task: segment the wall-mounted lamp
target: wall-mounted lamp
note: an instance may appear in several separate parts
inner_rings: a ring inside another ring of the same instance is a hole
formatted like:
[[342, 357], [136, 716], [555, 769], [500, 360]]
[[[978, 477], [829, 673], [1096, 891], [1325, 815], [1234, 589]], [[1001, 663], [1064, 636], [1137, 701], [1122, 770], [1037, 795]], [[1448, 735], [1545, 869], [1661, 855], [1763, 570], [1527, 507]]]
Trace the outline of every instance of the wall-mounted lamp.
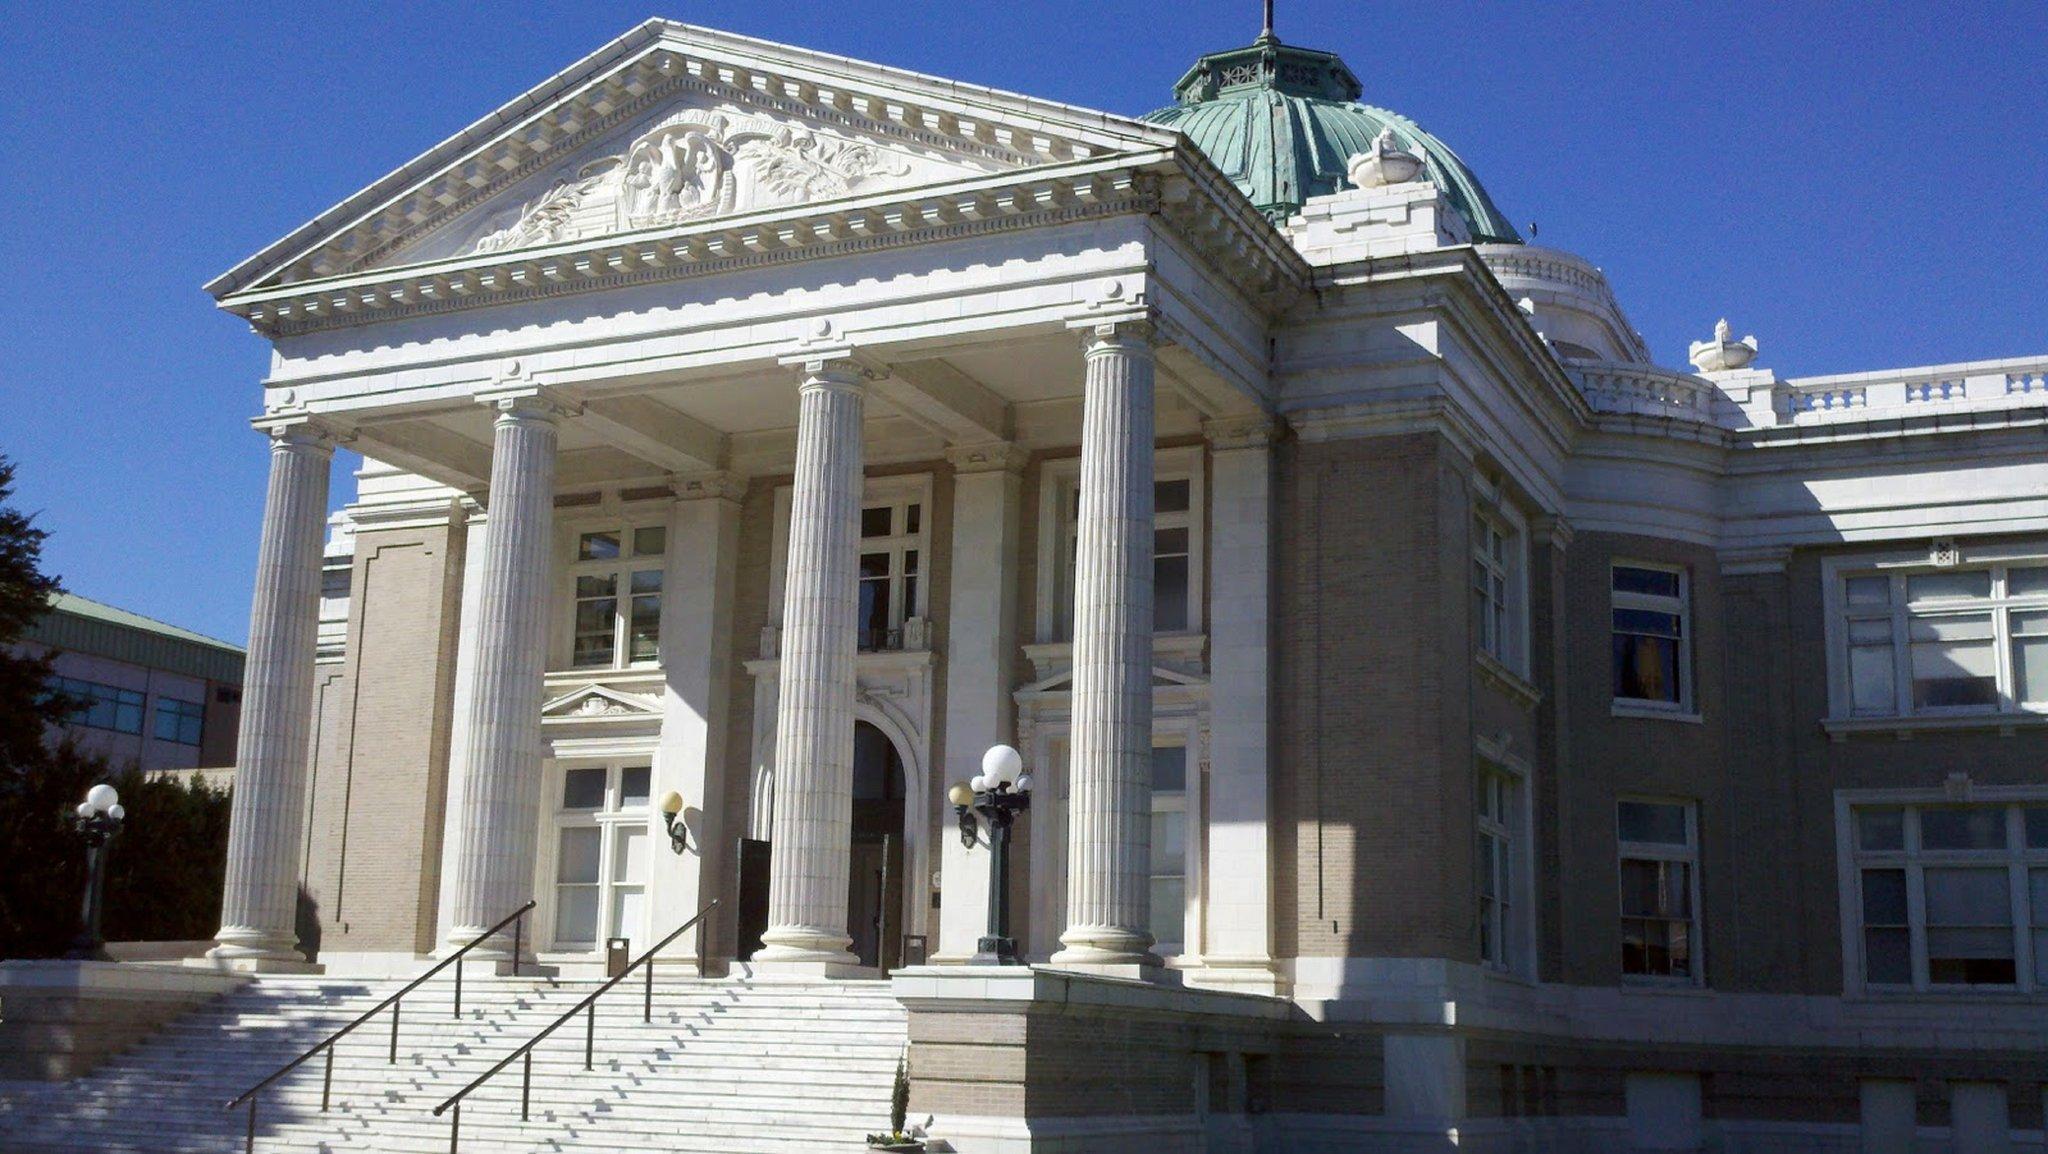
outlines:
[[682, 797], [677, 791], [669, 791], [662, 800], [661, 811], [669, 836], [673, 852], [678, 855], [684, 854], [688, 849], [688, 832], [686, 822], [680, 818], [685, 805]]

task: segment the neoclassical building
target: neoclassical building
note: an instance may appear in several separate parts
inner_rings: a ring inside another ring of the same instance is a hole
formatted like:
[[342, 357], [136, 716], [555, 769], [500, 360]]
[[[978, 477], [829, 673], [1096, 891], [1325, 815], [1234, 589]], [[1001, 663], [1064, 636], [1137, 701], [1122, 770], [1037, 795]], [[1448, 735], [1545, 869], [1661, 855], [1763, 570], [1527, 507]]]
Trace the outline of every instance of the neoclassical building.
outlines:
[[[640, 26], [301, 227], [207, 286], [273, 346], [256, 423], [271, 449], [218, 962], [245, 969], [404, 974], [537, 899], [524, 949], [562, 974], [597, 972], [610, 939], [646, 944], [718, 899], [675, 957], [755, 979], [893, 976], [909, 1017], [914, 1103], [958, 1149], [1533, 1149], [1912, 1150], [2041, 1149], [2048, 965], [2048, 357], [1780, 379], [1723, 323], [1676, 369], [1648, 350], [1594, 260], [1524, 238], [1445, 143], [1367, 96], [1343, 60], [1274, 38], [1199, 58], [1159, 111], [1135, 120], [666, 21]], [[1008, 883], [1026, 970], [968, 968], [990, 901], [987, 839], [964, 846], [947, 794], [996, 742], [1018, 746], [1035, 785]], [[327, 517], [334, 447], [363, 454], [355, 501]], [[658, 806], [671, 791], [684, 805], [674, 846]]]

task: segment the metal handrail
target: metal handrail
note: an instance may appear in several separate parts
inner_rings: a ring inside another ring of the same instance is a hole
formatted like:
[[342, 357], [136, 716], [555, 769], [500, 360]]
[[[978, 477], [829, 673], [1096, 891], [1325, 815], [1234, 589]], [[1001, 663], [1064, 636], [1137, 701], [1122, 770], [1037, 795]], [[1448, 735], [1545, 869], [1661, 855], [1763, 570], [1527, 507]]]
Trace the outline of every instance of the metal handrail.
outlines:
[[[530, 1121], [530, 1098], [532, 1054], [535, 1047], [578, 1013], [587, 1011], [585, 1046], [585, 1069], [594, 1070], [595, 1003], [639, 967], [645, 965], [645, 983], [643, 999], [643, 1023], [651, 1023], [654, 962], [655, 955], [682, 934], [695, 926], [720, 904], [718, 898], [712, 901], [536, 1034], [467, 1085], [434, 1108], [432, 1114], [437, 1117], [453, 1108], [449, 1151], [453, 1154], [458, 1150], [462, 1100], [516, 1060], [524, 1056], [522, 1079], [521, 1121]], [[706, 937], [700, 933], [698, 943], [698, 974], [704, 974]]]
[[258, 1096], [265, 1089], [324, 1050], [327, 1056], [320, 1109], [323, 1113], [329, 1109], [335, 1045], [342, 1038], [388, 1007], [392, 1010], [388, 1064], [396, 1064], [401, 999], [451, 964], [456, 967], [453, 1017], [460, 1018], [462, 990], [462, 961], [469, 952], [496, 935], [509, 924], [514, 925], [513, 972], [517, 976], [523, 940], [523, 917], [534, 909], [537, 903], [531, 900], [408, 983], [376, 1006], [360, 1015], [271, 1074], [224, 1104], [223, 1110], [231, 1110], [245, 1101], [249, 1104], [244, 1152], [253, 1154]]

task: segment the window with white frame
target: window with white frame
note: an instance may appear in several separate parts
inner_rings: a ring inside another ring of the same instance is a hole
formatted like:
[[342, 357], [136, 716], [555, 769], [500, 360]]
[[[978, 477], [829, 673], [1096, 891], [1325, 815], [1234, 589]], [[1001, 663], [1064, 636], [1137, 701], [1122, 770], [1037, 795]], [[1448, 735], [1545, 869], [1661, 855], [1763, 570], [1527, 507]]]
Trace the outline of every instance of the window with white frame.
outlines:
[[648, 872], [648, 802], [652, 768], [645, 765], [613, 764], [563, 768], [558, 803], [554, 814], [552, 947], [564, 951], [596, 950], [608, 937], [626, 937], [638, 947], [645, 943], [645, 884]]
[[1921, 990], [1980, 988], [2033, 991], [2048, 989], [2048, 799], [2030, 802], [1983, 804], [1858, 805], [1852, 809], [1854, 890], [1843, 897], [1859, 913], [1862, 980], [1866, 986]]
[[1845, 703], [1850, 717], [1967, 715], [1975, 713], [2048, 712], [2048, 559], [2037, 559], [1964, 568], [1919, 566], [1835, 570], [1830, 598], [1840, 612], [1833, 660], [1837, 669], [1837, 714]]
[[1519, 674], [1526, 674], [1527, 614], [1524, 582], [1526, 539], [1519, 522], [1504, 507], [1481, 505], [1475, 508], [1472, 520], [1471, 606], [1474, 648]]
[[155, 708], [154, 735], [156, 739], [187, 745], [200, 745], [203, 736], [204, 710], [203, 704], [159, 696]]
[[578, 533], [570, 568], [573, 597], [571, 663], [575, 668], [617, 668], [651, 664], [659, 660], [660, 623], [667, 533], [661, 524], [583, 531]]
[[1187, 918], [1188, 797], [1189, 749], [1185, 746], [1155, 746], [1152, 752], [1149, 878], [1151, 930], [1157, 952], [1163, 956], [1184, 953]]
[[1612, 656], [1612, 696], [1619, 703], [1682, 711], [1690, 703], [1689, 589], [1685, 570], [1652, 564], [1615, 563], [1611, 570]]
[[1623, 974], [1630, 977], [1700, 982], [1698, 845], [1697, 812], [1691, 803], [1653, 800], [1621, 800], [1617, 805]]
[[145, 697], [141, 692], [75, 678], [53, 677], [47, 682], [48, 693], [68, 698], [75, 709], [63, 720], [67, 724], [106, 730], [126, 734], [141, 734]]
[[1513, 946], [1517, 871], [1513, 863], [1514, 829], [1518, 807], [1518, 783], [1513, 776], [1492, 765], [1481, 765], [1478, 782], [1475, 829], [1480, 959], [1490, 967], [1507, 971], [1514, 965]]
[[860, 526], [859, 649], [866, 651], [902, 649], [904, 621], [923, 615], [923, 580], [928, 553], [922, 496], [904, 496], [888, 502], [870, 502], [862, 508]]
[[[1202, 629], [1201, 591], [1204, 520], [1199, 451], [1168, 450], [1157, 455], [1154, 489], [1154, 631], [1163, 634], [1197, 632]], [[1057, 539], [1060, 581], [1057, 590], [1046, 588], [1058, 605], [1058, 637], [1071, 639], [1074, 625], [1074, 591], [1077, 560], [1079, 506], [1078, 473], [1067, 468], [1057, 475]]]

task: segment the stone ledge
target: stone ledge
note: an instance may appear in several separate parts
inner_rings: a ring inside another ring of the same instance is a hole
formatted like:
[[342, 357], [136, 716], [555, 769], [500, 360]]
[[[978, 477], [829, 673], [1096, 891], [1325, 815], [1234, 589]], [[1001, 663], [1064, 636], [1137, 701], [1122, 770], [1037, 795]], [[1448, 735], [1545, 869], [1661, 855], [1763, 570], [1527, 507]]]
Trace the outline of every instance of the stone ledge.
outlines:
[[13, 960], [0, 964], [0, 1077], [52, 1081], [74, 1079], [178, 1017], [251, 980], [245, 975], [180, 965], [78, 961]]

